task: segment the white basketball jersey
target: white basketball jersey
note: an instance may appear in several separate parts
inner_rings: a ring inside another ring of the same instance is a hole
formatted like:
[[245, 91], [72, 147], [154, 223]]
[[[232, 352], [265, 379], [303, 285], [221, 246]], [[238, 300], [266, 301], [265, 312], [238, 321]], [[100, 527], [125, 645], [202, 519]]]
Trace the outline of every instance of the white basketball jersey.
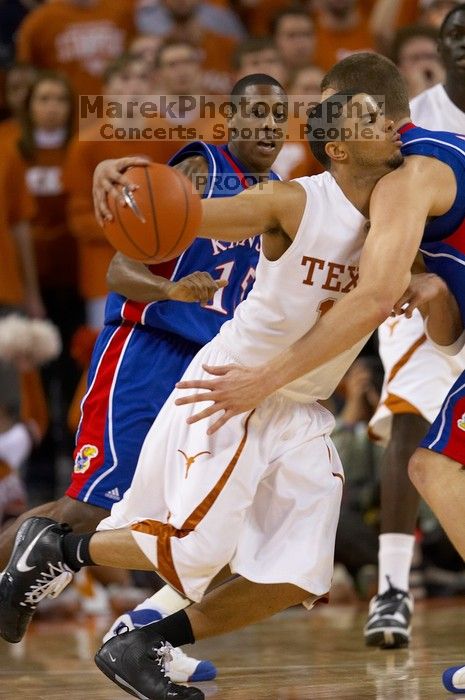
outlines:
[[417, 125], [428, 129], [449, 131], [454, 133], [465, 134], [465, 113], [456, 106], [449, 98], [442, 84], [438, 84], [433, 87], [423, 92], [414, 98], [410, 103], [412, 122]]
[[[356, 286], [359, 260], [366, 235], [366, 219], [345, 196], [330, 173], [326, 172], [320, 175], [295, 179], [306, 191], [306, 205], [296, 237], [290, 246], [277, 261], [269, 261], [261, 251], [254, 287], [247, 298], [237, 307], [233, 319], [221, 326], [220, 335], [229, 352], [241, 363], [252, 366], [268, 361], [303, 336], [336, 301]], [[281, 389], [281, 393], [296, 401], [308, 402], [329, 397], [366, 341], [366, 338], [349, 350]]]

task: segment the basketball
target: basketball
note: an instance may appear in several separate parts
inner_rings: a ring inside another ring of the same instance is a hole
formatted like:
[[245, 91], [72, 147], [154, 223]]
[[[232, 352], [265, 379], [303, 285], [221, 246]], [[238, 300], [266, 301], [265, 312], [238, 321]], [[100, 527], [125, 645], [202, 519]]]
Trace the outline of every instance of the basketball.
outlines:
[[160, 263], [177, 257], [188, 247], [196, 236], [202, 215], [201, 201], [188, 178], [175, 169], [163, 164], [152, 163], [147, 166], [131, 167], [126, 173], [132, 184], [138, 185], [138, 190], [131, 191], [127, 185], [121, 189], [125, 203], [125, 207], [115, 198], [109, 197], [108, 203], [114, 219], [104, 224], [105, 235], [114, 248], [130, 258], [146, 263]]

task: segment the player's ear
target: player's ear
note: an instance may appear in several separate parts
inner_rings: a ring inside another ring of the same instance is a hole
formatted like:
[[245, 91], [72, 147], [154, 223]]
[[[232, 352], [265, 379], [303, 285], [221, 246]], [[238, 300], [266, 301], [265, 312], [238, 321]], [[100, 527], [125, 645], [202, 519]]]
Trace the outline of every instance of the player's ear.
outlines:
[[237, 112], [237, 109], [235, 105], [231, 102], [227, 102], [224, 106], [224, 115], [228, 124], [228, 126], [232, 122], [234, 117]]
[[342, 142], [332, 141], [325, 144], [325, 151], [328, 157], [333, 161], [342, 162], [347, 158], [347, 152]]

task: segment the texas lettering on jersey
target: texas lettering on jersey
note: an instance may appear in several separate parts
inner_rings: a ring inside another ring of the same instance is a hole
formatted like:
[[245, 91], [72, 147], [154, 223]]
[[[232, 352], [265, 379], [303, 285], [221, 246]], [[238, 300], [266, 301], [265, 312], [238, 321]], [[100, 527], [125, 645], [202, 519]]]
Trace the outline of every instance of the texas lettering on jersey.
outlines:
[[359, 275], [359, 270], [358, 266], [328, 261], [315, 257], [304, 255], [300, 264], [306, 268], [307, 274], [301, 283], [311, 286], [319, 286], [324, 290], [335, 292], [346, 293], [350, 291], [356, 287]]

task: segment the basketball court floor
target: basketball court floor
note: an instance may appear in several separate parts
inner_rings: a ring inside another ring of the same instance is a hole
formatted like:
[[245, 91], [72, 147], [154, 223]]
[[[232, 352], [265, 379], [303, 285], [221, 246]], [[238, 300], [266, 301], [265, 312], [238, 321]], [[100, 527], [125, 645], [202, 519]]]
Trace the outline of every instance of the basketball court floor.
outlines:
[[[218, 665], [220, 672], [216, 681], [200, 685], [207, 699], [218, 700], [438, 700], [454, 697], [442, 689], [441, 672], [447, 665], [465, 662], [465, 598], [418, 603], [414, 623], [414, 638], [411, 649], [392, 652], [365, 648], [361, 637], [366, 611], [365, 606], [322, 606], [311, 613], [295, 608], [265, 622], [231, 635], [198, 643], [195, 649], [197, 657], [210, 658]], [[35, 622], [22, 643], [12, 646], [0, 640], [0, 698], [6, 700], [122, 700], [130, 697], [105, 678], [93, 664], [93, 657], [109, 619], [84, 617], [81, 621]]]

